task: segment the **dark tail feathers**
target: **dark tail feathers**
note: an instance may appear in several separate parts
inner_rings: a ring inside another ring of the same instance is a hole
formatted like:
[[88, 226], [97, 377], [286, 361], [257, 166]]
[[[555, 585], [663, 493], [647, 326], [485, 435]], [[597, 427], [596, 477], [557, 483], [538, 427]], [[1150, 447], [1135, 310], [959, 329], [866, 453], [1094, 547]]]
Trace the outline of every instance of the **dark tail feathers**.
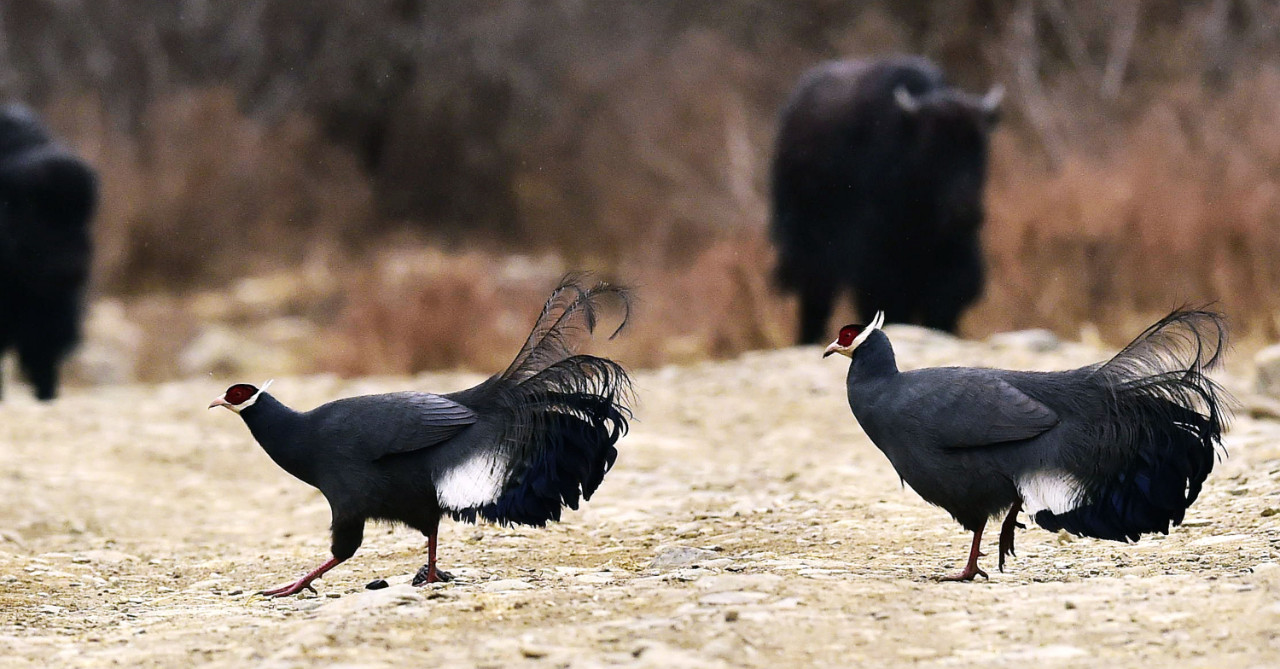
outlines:
[[513, 464], [500, 499], [482, 507], [450, 512], [457, 519], [473, 521], [480, 518], [505, 524], [518, 523], [539, 526], [560, 518], [562, 506], [578, 509], [579, 499], [590, 499], [617, 458], [616, 444], [629, 428], [631, 387], [627, 373], [619, 364], [604, 358], [575, 354], [576, 343], [594, 330], [602, 300], [618, 300], [624, 307], [623, 321], [612, 335], [620, 333], [630, 309], [626, 290], [600, 283], [588, 289], [580, 285], [578, 275], [566, 276], [546, 304], [528, 340], [509, 368], [477, 389], [481, 397], [471, 399], [472, 405], [504, 414], [508, 425], [501, 444]]
[[1099, 442], [1106, 446], [1093, 468], [1092, 480], [1084, 480], [1085, 504], [1059, 516], [1044, 510], [1036, 515], [1035, 522], [1052, 531], [1064, 529], [1074, 534], [1119, 541], [1137, 541], [1142, 533], [1167, 532], [1183, 521], [1186, 509], [1197, 499], [1203, 483], [1214, 466], [1232, 400], [1227, 392], [1206, 376], [1205, 371], [1218, 363], [1226, 344], [1226, 331], [1222, 316], [1208, 311], [1183, 309], [1174, 312], [1148, 329], [1111, 360], [1097, 367], [1091, 376], [1109, 393], [1109, 420], [1103, 421]]

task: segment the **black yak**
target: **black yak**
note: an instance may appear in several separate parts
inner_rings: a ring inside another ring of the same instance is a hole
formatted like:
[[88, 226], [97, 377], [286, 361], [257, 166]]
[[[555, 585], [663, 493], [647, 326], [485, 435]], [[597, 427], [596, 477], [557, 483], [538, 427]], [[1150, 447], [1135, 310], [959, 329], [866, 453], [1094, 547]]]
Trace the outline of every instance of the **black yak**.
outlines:
[[954, 332], [962, 310], [980, 295], [984, 279], [979, 237], [989, 134], [996, 122], [1003, 90], [997, 86], [982, 98], [948, 86], [938, 66], [921, 57], [898, 57], [876, 61], [850, 60], [823, 63], [805, 74], [782, 112], [772, 167], [772, 238], [779, 251], [776, 278], [781, 288], [800, 295], [800, 343], [820, 342], [835, 299], [843, 290], [850, 290], [863, 323], [882, 309], [889, 319]]
[[16, 104], [0, 108], [0, 357], [10, 348], [15, 348], [22, 372], [31, 383], [39, 400], [50, 400], [57, 394], [58, 366], [79, 340], [83, 295], [90, 268], [91, 243], [88, 226], [97, 202], [97, 182], [93, 170], [52, 139], [47, 129], [30, 109]]

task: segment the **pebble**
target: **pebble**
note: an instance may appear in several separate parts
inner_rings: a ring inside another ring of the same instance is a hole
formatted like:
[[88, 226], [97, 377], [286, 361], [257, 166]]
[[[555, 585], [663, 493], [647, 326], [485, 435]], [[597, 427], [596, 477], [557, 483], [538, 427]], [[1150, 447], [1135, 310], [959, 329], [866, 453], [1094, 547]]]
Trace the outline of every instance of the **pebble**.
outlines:
[[651, 562], [648, 568], [658, 570], [666, 570], [689, 566], [703, 561], [717, 558], [718, 556], [715, 552], [700, 548], [684, 546], [674, 546], [661, 549]]
[[712, 605], [743, 605], [755, 603], [767, 598], [768, 594], [759, 592], [747, 591], [727, 591], [711, 593], [698, 599], [701, 604]]
[[1189, 545], [1195, 547], [1203, 547], [1243, 541], [1252, 538], [1251, 535], [1243, 534], [1228, 534], [1202, 538], [1191, 542]]
[[365, 590], [331, 601], [319, 600], [306, 600], [316, 602], [316, 607], [323, 603], [325, 614], [344, 615], [358, 612], [397, 607], [425, 602], [425, 598], [420, 589], [408, 584], [401, 584], [377, 590]]
[[521, 579], [502, 579], [486, 582], [480, 585], [480, 589], [485, 592], [500, 592], [535, 589], [533, 585]]
[[696, 536], [701, 533], [702, 527], [700, 523], [692, 522], [680, 526], [675, 529], [673, 533], [678, 538], [690, 538]]

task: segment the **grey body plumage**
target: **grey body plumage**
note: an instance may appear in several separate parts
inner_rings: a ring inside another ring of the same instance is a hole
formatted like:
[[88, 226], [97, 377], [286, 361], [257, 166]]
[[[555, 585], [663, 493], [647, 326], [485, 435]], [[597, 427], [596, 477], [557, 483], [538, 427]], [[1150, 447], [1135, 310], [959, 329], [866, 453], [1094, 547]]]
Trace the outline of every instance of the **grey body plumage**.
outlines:
[[961, 578], [983, 573], [976, 566], [978, 540], [988, 520], [1007, 513], [1001, 541], [1000, 565], [1013, 548], [1012, 535], [1018, 511], [1025, 505], [1028, 515], [1044, 528], [1124, 542], [1180, 524], [1215, 462], [1231, 398], [1205, 372], [1219, 361], [1226, 341], [1222, 317], [1200, 310], [1178, 310], [1155, 324], [1109, 361], [1060, 373], [953, 367], [899, 372], [888, 337], [881, 330], [859, 326], [846, 339], [863, 336], [858, 345], [838, 341], [827, 350], [851, 355], [847, 384], [849, 404], [859, 423], [906, 483], [926, 500], [945, 509], [976, 536], [970, 562]]
[[414, 584], [436, 580], [435, 543], [439, 519], [446, 514], [458, 519], [539, 526], [559, 518], [564, 505], [576, 509], [580, 499], [589, 499], [617, 458], [616, 443], [628, 429], [630, 385], [625, 369], [609, 359], [575, 353], [576, 348], [595, 328], [598, 310], [609, 300], [628, 306], [626, 291], [604, 284], [584, 288], [575, 275], [562, 281], [545, 306], [528, 340], [507, 370], [470, 389], [448, 394], [401, 392], [339, 399], [305, 412], [294, 411], [269, 394], [246, 384], [236, 384], [210, 406], [225, 406], [239, 413], [260, 445], [279, 466], [322, 492], [332, 508], [333, 559], [291, 585], [264, 593], [271, 595], [293, 594], [354, 553], [362, 541], [364, 523], [371, 519], [402, 523], [423, 532], [429, 539], [429, 559]]

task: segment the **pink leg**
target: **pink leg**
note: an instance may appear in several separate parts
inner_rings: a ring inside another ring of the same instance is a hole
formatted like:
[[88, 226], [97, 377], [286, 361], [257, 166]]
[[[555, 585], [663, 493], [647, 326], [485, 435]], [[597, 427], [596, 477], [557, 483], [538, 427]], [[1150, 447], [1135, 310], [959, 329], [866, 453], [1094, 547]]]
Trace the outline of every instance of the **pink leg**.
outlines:
[[296, 594], [306, 589], [310, 589], [314, 594], [315, 590], [310, 584], [343, 561], [336, 558], [332, 558], [294, 583], [274, 589], [260, 592], [261, 595], [273, 597], [283, 597]]
[[442, 571], [437, 570], [436, 565], [437, 539], [436, 532], [433, 532], [428, 535], [428, 563], [419, 570], [412, 581], [412, 586], [420, 586], [437, 582], [447, 582], [453, 579], [452, 575]]
[[943, 577], [939, 580], [946, 581], [969, 581], [973, 580], [975, 576], [980, 575], [986, 580], [989, 576], [978, 567], [977, 561], [981, 554], [980, 550], [980, 545], [983, 527], [975, 531], [967, 565], [962, 572], [954, 575]]

